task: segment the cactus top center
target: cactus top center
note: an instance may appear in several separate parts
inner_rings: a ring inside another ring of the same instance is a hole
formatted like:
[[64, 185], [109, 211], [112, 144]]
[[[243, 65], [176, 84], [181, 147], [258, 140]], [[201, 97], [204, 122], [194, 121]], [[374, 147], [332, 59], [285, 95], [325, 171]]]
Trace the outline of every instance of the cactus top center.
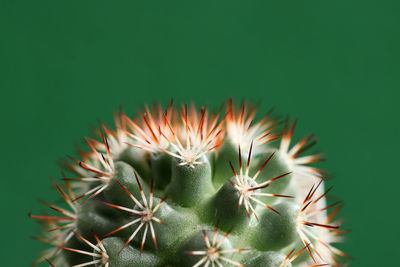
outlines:
[[190, 149], [186, 150], [184, 150], [181, 155], [184, 162], [188, 163], [186, 164], [192, 166], [196, 161], [198, 157], [198, 153]]
[[104, 251], [102, 251], [101, 256], [101, 263], [102, 265], [100, 266], [108, 266], [109, 261], [109, 257], [107, 253]]
[[208, 259], [212, 261], [213, 262], [219, 259], [220, 256], [219, 249], [215, 247], [210, 247], [209, 249], [208, 247], [207, 253]]
[[253, 191], [249, 190], [251, 187], [246, 184], [244, 184], [239, 186], [238, 185], [238, 190], [240, 194], [244, 199], [244, 200], [248, 200], [251, 195], [252, 195]]
[[148, 208], [146, 208], [143, 210], [142, 221], [146, 223], [147, 223], [151, 221], [152, 221], [153, 217], [153, 213], [152, 209]]

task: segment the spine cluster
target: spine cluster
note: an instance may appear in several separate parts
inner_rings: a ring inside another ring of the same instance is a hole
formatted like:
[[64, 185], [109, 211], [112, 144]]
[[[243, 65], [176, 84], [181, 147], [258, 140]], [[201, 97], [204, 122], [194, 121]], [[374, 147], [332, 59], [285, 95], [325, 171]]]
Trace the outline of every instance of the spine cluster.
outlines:
[[39, 223], [41, 236], [35, 238], [49, 246], [32, 265], [117, 267], [132, 266], [245, 266], [249, 267], [264, 266], [276, 267], [297, 266], [342, 266], [347, 255], [336, 247], [334, 243], [341, 243], [346, 230], [342, 229], [340, 220], [335, 219], [342, 207], [342, 202], [327, 203], [327, 195], [331, 188], [324, 190], [325, 173], [312, 165], [324, 159], [322, 154], [308, 153], [317, 142], [313, 134], [294, 142], [295, 121], [281, 120], [270, 111], [257, 121], [257, 108], [248, 103], [244, 103], [237, 107], [229, 99], [215, 114], [206, 107], [196, 108], [195, 104], [176, 107], [171, 103], [164, 111], [157, 103], [151, 110], [147, 105], [139, 116], [130, 117], [121, 111], [115, 114], [115, 128], [110, 128], [102, 124], [92, 138], [85, 138], [87, 149], [78, 149], [79, 158], [72, 157], [64, 163], [61, 183], [51, 180], [62, 200], [53, 204], [42, 202], [53, 211], [49, 213], [28, 215]]

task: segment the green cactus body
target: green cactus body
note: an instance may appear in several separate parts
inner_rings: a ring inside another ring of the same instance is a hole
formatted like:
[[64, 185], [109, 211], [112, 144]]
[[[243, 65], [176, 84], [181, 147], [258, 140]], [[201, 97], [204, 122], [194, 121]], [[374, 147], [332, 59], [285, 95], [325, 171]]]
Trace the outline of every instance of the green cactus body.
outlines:
[[295, 124], [285, 121], [282, 131], [279, 124], [269, 113], [259, 121], [255, 122], [256, 109], [245, 103], [237, 110], [229, 100], [224, 111], [211, 115], [206, 107], [198, 110], [194, 105], [175, 109], [171, 104], [164, 112], [158, 104], [151, 110], [146, 107], [141, 118], [129, 118], [121, 112], [116, 118], [116, 130], [111, 130], [103, 125], [97, 133], [100, 140], [86, 139], [90, 152], [80, 152], [81, 159], [73, 159], [68, 174], [63, 176], [64, 184], [52, 183], [65, 201], [65, 206], [44, 203], [59, 214], [29, 215], [41, 224], [43, 236], [38, 239], [51, 245], [34, 264], [47, 262], [55, 266], [100, 266], [104, 267], [143, 266], [261, 266], [281, 267], [288, 266], [337, 266], [346, 255], [334, 246], [345, 232], [333, 218], [342, 207], [337, 203], [327, 206], [322, 171], [309, 165], [322, 159], [321, 155], [302, 155], [314, 142], [313, 137], [307, 137], [290, 146]]

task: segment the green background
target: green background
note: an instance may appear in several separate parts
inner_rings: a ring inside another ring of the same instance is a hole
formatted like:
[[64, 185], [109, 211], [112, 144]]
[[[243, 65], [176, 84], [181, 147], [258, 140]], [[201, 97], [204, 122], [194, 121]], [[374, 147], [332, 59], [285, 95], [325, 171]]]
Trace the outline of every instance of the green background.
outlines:
[[262, 102], [261, 111], [273, 106], [281, 115], [290, 114], [298, 119], [297, 137], [313, 131], [319, 139], [318, 149], [327, 153], [329, 159], [322, 166], [335, 175], [329, 183], [335, 185], [334, 195], [346, 202], [342, 214], [347, 220], [345, 226], [352, 229], [347, 242], [339, 246], [355, 258], [351, 266], [396, 266], [400, 238], [398, 198], [399, 173], [395, 168], [398, 164], [399, 109], [400, 1], [338, 0], [221, 1], [172, 1], [10, 1], [0, 0], [0, 12], [1, 168], [0, 190], [1, 216], [1, 266], [27, 266], [35, 257], [40, 245], [28, 237], [35, 234], [36, 224], [27, 217], [29, 211], [39, 212], [41, 208], [36, 199], [52, 200], [57, 196], [51, 189], [47, 176], [61, 177], [56, 160], [74, 152], [74, 144], [90, 133], [90, 125], [97, 125], [97, 118], [110, 124], [112, 111], [122, 104], [128, 113], [156, 100], [166, 103], [172, 96], [177, 102], [194, 100], [198, 104], [207, 103], [216, 108], [228, 95], [239, 100], [243, 98]]

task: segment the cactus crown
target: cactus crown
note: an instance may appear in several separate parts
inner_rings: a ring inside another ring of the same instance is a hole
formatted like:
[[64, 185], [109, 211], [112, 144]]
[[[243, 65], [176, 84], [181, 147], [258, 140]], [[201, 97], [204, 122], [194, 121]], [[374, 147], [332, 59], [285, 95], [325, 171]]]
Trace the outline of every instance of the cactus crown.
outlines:
[[100, 266], [104, 267], [141, 266], [267, 266], [275, 267], [294, 266], [339, 266], [347, 255], [335, 247], [335, 243], [342, 242], [342, 235], [346, 232], [335, 219], [342, 206], [341, 201], [327, 205], [326, 197], [331, 188], [324, 190], [324, 171], [310, 165], [322, 160], [324, 155], [307, 153], [316, 142], [315, 136], [308, 136], [291, 146], [295, 123], [288, 120], [280, 121], [269, 112], [256, 123], [257, 108], [245, 102], [237, 108], [230, 100], [214, 114], [206, 107], [196, 108], [194, 104], [175, 108], [172, 102], [164, 111], [157, 103], [151, 110], [147, 105], [140, 116], [131, 118], [121, 111], [115, 115], [115, 130], [101, 124], [100, 130], [95, 130], [96, 138], [85, 138], [89, 150], [78, 149], [79, 159], [73, 158], [64, 164], [63, 185], [51, 180], [65, 203], [55, 205], [42, 202], [58, 214], [28, 215], [39, 222], [42, 235], [36, 239], [50, 245], [33, 264], [47, 262], [53, 266]]

